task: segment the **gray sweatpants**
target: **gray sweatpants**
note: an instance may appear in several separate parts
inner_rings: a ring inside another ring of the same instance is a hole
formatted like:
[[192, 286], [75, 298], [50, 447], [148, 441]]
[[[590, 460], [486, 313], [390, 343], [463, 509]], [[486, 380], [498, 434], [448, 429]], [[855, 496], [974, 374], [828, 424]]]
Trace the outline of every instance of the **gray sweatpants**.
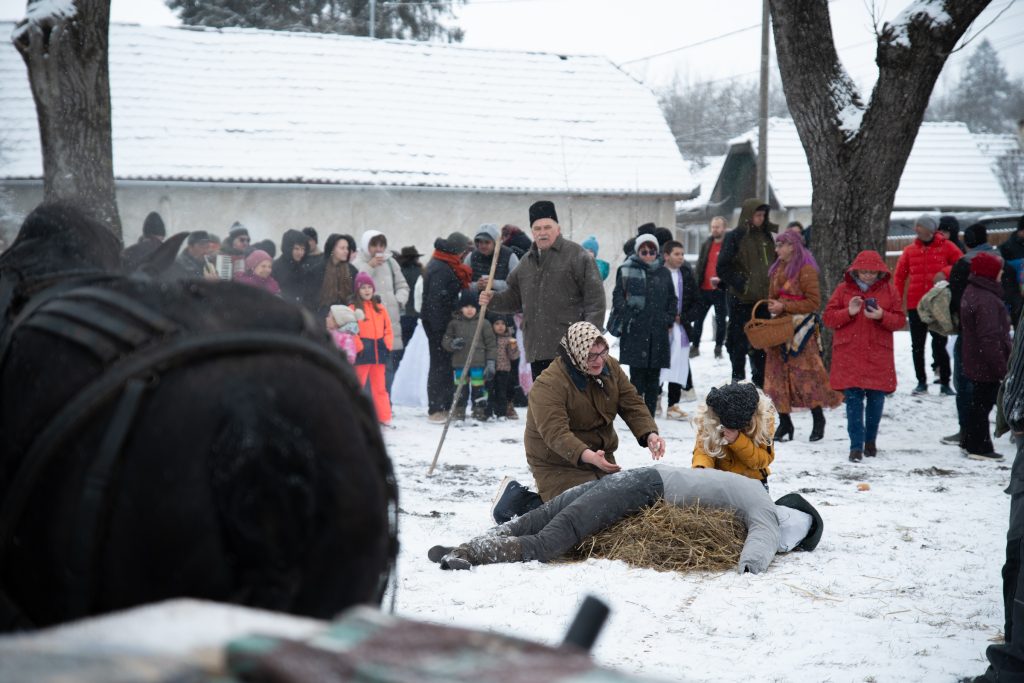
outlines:
[[663, 487], [662, 478], [656, 469], [649, 467], [622, 472], [574, 487], [537, 508], [498, 527], [496, 531], [500, 536], [516, 536], [520, 542], [524, 561], [536, 560], [546, 562], [560, 557], [588, 536], [604, 529], [646, 506], [654, 504], [662, 497]]

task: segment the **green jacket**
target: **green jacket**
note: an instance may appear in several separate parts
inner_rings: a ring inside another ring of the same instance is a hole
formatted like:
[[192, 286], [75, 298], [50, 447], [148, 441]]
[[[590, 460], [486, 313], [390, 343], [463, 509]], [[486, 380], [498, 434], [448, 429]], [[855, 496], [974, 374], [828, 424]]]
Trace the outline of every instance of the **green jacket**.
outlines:
[[759, 300], [768, 298], [769, 280], [767, 271], [776, 258], [773, 234], [778, 232], [778, 226], [766, 220], [760, 229], [754, 228], [750, 222], [756, 209], [767, 206], [761, 199], [754, 198], [744, 201], [737, 226], [725, 235], [717, 264], [717, 274], [720, 279], [719, 288], [726, 289], [732, 295], [744, 303], [752, 304]]

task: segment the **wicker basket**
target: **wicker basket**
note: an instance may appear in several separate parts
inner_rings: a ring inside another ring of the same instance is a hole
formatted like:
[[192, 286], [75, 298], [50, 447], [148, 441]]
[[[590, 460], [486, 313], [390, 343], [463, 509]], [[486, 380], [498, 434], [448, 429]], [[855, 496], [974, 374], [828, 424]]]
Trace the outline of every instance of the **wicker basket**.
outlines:
[[789, 342], [793, 338], [794, 332], [792, 318], [788, 315], [767, 319], [756, 317], [758, 307], [769, 302], [767, 300], [759, 300], [754, 306], [751, 312], [751, 319], [744, 324], [744, 331], [750, 343], [754, 348], [763, 350]]

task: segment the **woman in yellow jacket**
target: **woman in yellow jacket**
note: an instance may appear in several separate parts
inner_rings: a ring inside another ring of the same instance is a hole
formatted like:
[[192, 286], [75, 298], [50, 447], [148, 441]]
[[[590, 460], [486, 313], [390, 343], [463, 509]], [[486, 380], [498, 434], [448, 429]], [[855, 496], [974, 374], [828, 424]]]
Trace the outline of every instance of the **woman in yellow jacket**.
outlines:
[[768, 489], [767, 480], [774, 457], [775, 408], [770, 398], [749, 381], [713, 387], [699, 407], [694, 422], [697, 432], [692, 461], [692, 467], [724, 470], [758, 480]]

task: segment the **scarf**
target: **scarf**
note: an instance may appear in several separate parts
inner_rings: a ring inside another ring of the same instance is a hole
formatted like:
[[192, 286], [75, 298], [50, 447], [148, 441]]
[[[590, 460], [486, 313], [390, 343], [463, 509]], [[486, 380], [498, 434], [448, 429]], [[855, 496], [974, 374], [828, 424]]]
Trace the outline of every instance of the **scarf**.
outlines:
[[603, 337], [599, 329], [591, 323], [586, 321], [580, 321], [571, 325], [561, 340], [560, 344], [571, 364], [571, 369], [581, 373], [584, 377], [592, 380], [603, 386], [601, 378], [589, 374], [587, 363], [587, 357], [592, 346], [599, 341], [608, 346], [607, 340]]
[[333, 263], [329, 255], [325, 255], [325, 271], [318, 302], [321, 307], [344, 303], [350, 300], [353, 293], [353, 284], [348, 262]]
[[431, 257], [445, 263], [453, 270], [459, 281], [462, 289], [467, 289], [470, 285], [472, 281], [472, 269], [468, 266], [462, 263], [457, 254], [452, 254], [436, 249], [435, 249]]
[[645, 306], [646, 282], [647, 272], [657, 266], [656, 262], [651, 264], [644, 263], [638, 256], [634, 255], [628, 258], [620, 268], [623, 290], [627, 308], [632, 311], [642, 311]]

